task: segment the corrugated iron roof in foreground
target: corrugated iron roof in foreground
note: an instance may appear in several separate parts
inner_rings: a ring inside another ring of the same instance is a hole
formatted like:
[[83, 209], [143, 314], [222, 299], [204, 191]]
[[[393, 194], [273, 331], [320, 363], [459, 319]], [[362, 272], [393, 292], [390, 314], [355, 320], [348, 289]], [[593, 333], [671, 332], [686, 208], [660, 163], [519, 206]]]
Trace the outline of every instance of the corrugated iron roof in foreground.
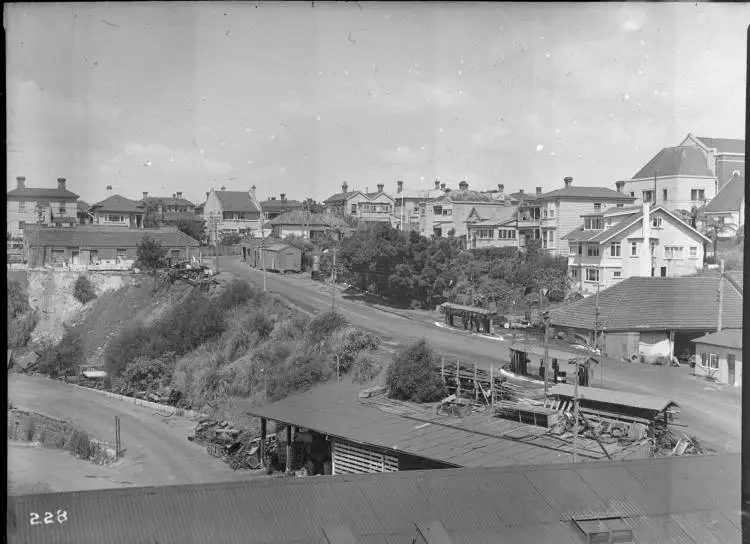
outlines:
[[[581, 541], [571, 523], [572, 517], [622, 515], [638, 543], [740, 544], [740, 454], [702, 457], [671, 457], [607, 463], [483, 469], [454, 469], [376, 474], [262, 480], [226, 483], [103, 490], [8, 497], [8, 542], [29, 544], [146, 543], [325, 543], [324, 528], [343, 526], [349, 527], [357, 542], [411, 543], [416, 534], [415, 523], [440, 522], [454, 543], [572, 544]], [[68, 521], [57, 523], [57, 512], [65, 510]], [[45, 512], [52, 512], [55, 522], [44, 524]], [[40, 514], [41, 523], [32, 526], [33, 514]]]

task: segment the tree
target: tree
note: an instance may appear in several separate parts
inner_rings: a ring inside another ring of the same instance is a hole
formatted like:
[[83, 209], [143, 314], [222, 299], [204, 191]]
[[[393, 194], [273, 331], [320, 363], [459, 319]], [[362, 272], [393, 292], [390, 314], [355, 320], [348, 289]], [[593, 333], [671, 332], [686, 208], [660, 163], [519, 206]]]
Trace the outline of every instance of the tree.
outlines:
[[239, 234], [234, 232], [229, 232], [227, 233], [222, 233], [221, 238], [221, 244], [225, 246], [231, 246], [239, 244], [241, 242], [241, 238]]
[[137, 255], [136, 266], [152, 272], [164, 266], [165, 259], [167, 251], [158, 240], [154, 240], [150, 235], [145, 235], [142, 239], [141, 243], [137, 245]]
[[439, 372], [436, 355], [423, 338], [422, 339], [400, 350], [386, 372], [386, 386], [389, 397], [399, 400], [419, 402], [432, 402], [440, 400], [446, 396], [446, 389]]
[[204, 228], [204, 222], [201, 220], [191, 220], [183, 218], [178, 220], [176, 226], [181, 232], [200, 242], [203, 242], [205, 237]]
[[47, 373], [50, 377], [65, 376], [70, 374], [72, 370], [84, 360], [84, 351], [82, 338], [76, 333], [67, 329], [57, 346], [46, 345], [40, 351], [40, 358], [38, 364], [40, 371]]
[[173, 353], [168, 353], [156, 358], [138, 357], [126, 366], [122, 376], [127, 385], [137, 390], [145, 390], [151, 387], [159, 388], [170, 383], [174, 369], [175, 363], [175, 357]]
[[716, 256], [719, 237], [729, 231], [736, 233], [738, 229], [733, 225], [722, 223], [715, 219], [714, 219], [704, 221], [701, 232], [711, 240], [714, 259]]
[[325, 207], [321, 204], [311, 198], [307, 198], [303, 203], [303, 210], [308, 211], [311, 213], [325, 213]]
[[77, 279], [74, 285], [74, 297], [82, 304], [86, 304], [97, 297], [94, 285], [88, 277], [84, 275], [80, 275]]

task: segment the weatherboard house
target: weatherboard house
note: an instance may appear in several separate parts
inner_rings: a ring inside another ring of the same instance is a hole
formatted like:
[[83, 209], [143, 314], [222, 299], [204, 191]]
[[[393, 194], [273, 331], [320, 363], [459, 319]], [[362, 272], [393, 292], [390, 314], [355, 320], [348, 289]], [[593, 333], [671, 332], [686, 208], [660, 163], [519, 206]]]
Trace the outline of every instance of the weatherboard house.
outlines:
[[224, 233], [234, 233], [242, 235], [260, 231], [261, 225], [261, 207], [256, 197], [256, 189], [253, 185], [248, 191], [228, 191], [224, 186], [219, 190], [212, 189], [208, 192], [206, 201], [203, 207], [203, 218], [206, 222], [206, 227], [212, 241], [216, 241]]
[[57, 223], [69, 225], [77, 224], [77, 203], [79, 196], [66, 188], [66, 178], [57, 178], [57, 188], [34, 188], [26, 186], [26, 176], [17, 176], [17, 187], [7, 192], [7, 232], [11, 237], [21, 237], [25, 226], [37, 224], [50, 225]]
[[[598, 297], [590, 297], [550, 310], [550, 325], [555, 329], [583, 336], [593, 345], [598, 334], [604, 357], [637, 362], [647, 347], [658, 344], [666, 347], [668, 356], [677, 356], [694, 351], [691, 341], [715, 331], [719, 323], [723, 329], [742, 330], [743, 310], [742, 284], [731, 275], [702, 274], [682, 277], [631, 277], [601, 291]], [[720, 302], [719, 289], [722, 293]]]
[[326, 199], [323, 203], [328, 213], [341, 217], [347, 217], [366, 222], [393, 222], [394, 198], [390, 195], [384, 192], [384, 184], [378, 184], [376, 192], [365, 192], [357, 190], [350, 191], [347, 182], [343, 182], [340, 193], [335, 194]]

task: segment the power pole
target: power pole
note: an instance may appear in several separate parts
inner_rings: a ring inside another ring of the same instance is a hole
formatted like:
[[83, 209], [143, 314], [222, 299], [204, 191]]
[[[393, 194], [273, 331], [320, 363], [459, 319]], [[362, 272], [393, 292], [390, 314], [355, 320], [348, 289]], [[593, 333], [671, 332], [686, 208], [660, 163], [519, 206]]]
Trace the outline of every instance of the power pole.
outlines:
[[545, 399], [548, 393], [549, 363], [548, 365], [549, 357], [549, 317], [548, 312], [544, 312], [542, 315], [544, 326], [544, 385]]
[[264, 232], [261, 228], [261, 256], [263, 272], [263, 291], [265, 292], [267, 291], [266, 278], [267, 278], [265, 262], [265, 239]]
[[580, 366], [580, 361], [576, 358], [574, 363], [576, 370], [574, 390], [574, 414], [572, 448], [573, 463], [577, 463], [577, 449], [578, 427], [578, 404], [579, 392]]
[[721, 332], [722, 328], [723, 299], [723, 290], [724, 268], [724, 262], [723, 258], [720, 262], [720, 273], [718, 291], [718, 296], [719, 300], [717, 322], [717, 332]]
[[[595, 349], [599, 349], [599, 329], [600, 325], [599, 320], [600, 315], [599, 306], [599, 297], [600, 285], [597, 281], [596, 301], [595, 308], [595, 341], [594, 345]], [[604, 356], [600, 355], [600, 384], [603, 385], [603, 357]]]
[[332, 302], [332, 312], [335, 311], [335, 294], [336, 272], [336, 249], [334, 246], [333, 250], [332, 269], [332, 286], [331, 290]]

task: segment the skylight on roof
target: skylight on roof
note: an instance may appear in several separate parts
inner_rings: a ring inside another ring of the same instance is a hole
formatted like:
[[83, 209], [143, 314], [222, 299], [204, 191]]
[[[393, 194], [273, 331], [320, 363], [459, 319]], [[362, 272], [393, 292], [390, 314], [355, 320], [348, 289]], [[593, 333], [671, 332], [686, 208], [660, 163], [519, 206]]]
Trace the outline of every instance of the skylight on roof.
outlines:
[[584, 518], [575, 518], [571, 521], [584, 539], [583, 542], [590, 544], [634, 544], [633, 532], [622, 517], [616, 516], [612, 517]]

